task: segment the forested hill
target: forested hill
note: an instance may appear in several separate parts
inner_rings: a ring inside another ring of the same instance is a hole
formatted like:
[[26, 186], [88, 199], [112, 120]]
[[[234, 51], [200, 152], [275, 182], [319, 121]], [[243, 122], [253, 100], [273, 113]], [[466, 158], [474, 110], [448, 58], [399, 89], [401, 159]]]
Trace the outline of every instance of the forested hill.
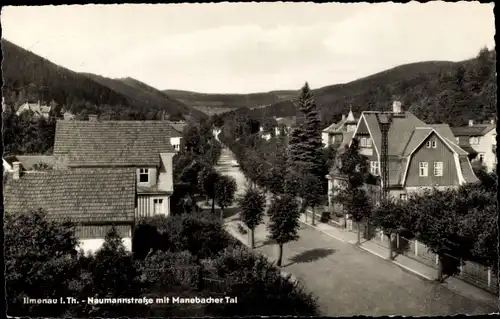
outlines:
[[[468, 119], [481, 120], [486, 120], [496, 115], [496, 52], [482, 49], [476, 58], [460, 62], [433, 61], [416, 63], [399, 66], [395, 68], [344, 84], [329, 86], [314, 90], [316, 101], [320, 109], [322, 121], [325, 126], [339, 120], [342, 114], [348, 113], [350, 104], [354, 112], [373, 110], [388, 110], [394, 99], [399, 99], [403, 104], [403, 108], [410, 111], [427, 123], [447, 123], [451, 125], [457, 125], [466, 124]], [[293, 116], [296, 112], [293, 102], [289, 100], [276, 103], [267, 107], [248, 111], [243, 109], [225, 114], [224, 118], [229, 119], [238, 114], [247, 114], [256, 119], [263, 119], [275, 116]]]
[[269, 105], [292, 98], [299, 92], [297, 91], [275, 91], [258, 93], [244, 94], [211, 94], [177, 90], [165, 90], [164, 92], [176, 99], [192, 107], [194, 107], [208, 114], [227, 112], [228, 111], [244, 107], [252, 109]]
[[115, 119], [151, 119], [160, 117], [164, 113], [177, 115], [181, 113], [184, 117], [191, 115], [196, 118], [205, 117], [203, 113], [190, 108], [178, 101], [153, 88], [140, 88], [119, 80], [108, 79], [92, 75], [78, 73], [59, 66], [2, 38], [3, 59], [2, 63], [3, 79], [3, 95], [7, 104], [17, 106], [27, 101], [40, 101], [48, 104], [53, 101], [75, 114], [85, 115], [91, 113], [105, 115]]

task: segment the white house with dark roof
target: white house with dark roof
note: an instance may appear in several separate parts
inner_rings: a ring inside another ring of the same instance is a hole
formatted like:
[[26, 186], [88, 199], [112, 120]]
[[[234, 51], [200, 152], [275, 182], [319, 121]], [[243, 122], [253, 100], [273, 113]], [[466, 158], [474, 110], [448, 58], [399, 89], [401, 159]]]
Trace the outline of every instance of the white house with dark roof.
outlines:
[[54, 149], [54, 155], [58, 162], [64, 162], [69, 169], [82, 168], [120, 168], [127, 167], [134, 168], [136, 172], [137, 195], [137, 206], [136, 219], [160, 214], [165, 215], [170, 215], [170, 197], [173, 192], [173, 157], [176, 152], [171, 144], [172, 128], [169, 121], [100, 121], [91, 116], [89, 121], [67, 121], [61, 120], [57, 122]]
[[334, 123], [329, 126], [322, 131], [322, 141], [325, 148], [332, 146], [332, 147], [337, 148], [343, 148], [344, 145], [349, 144], [352, 138], [357, 125], [357, 120], [354, 115], [351, 108], [347, 115], [342, 114], [342, 119], [338, 123]]
[[489, 172], [496, 170], [497, 161], [496, 148], [497, 144], [496, 137], [496, 120], [492, 120], [487, 123], [481, 124], [477, 124], [471, 119], [468, 126], [456, 127], [451, 128], [458, 144], [469, 153], [469, 157], [472, 161], [484, 165]]
[[[455, 187], [468, 183], [479, 182], [472, 169], [467, 152], [457, 145], [456, 140], [449, 126], [445, 124], [431, 125], [426, 124], [409, 112], [403, 111], [400, 103], [395, 101], [392, 112], [365, 111], [360, 115], [353, 137], [359, 141], [360, 152], [367, 157], [370, 163], [370, 172], [376, 176], [380, 176], [381, 172], [382, 139], [381, 124], [382, 117], [389, 115], [393, 118], [388, 133], [388, 164], [389, 176], [388, 187], [390, 195], [403, 200], [407, 198], [407, 194], [429, 188], [444, 188]], [[329, 181], [329, 194], [331, 194], [342, 178], [333, 170], [327, 177]], [[370, 188], [372, 197], [378, 202], [379, 186]]]
[[133, 226], [135, 218], [136, 202], [136, 174], [134, 169], [130, 168], [110, 169], [100, 168], [62, 170], [53, 170], [40, 172], [24, 171], [20, 162], [13, 162], [13, 171], [4, 178], [4, 208], [6, 212], [14, 213], [21, 212], [28, 212], [41, 209], [45, 211], [49, 220], [60, 222], [68, 220], [76, 226], [76, 235], [79, 240], [79, 247], [86, 252], [95, 252], [103, 245], [105, 236], [112, 226], [116, 228], [122, 239], [126, 249], [131, 250]]
[[175, 151], [179, 152], [180, 150], [184, 149], [183, 133], [185, 128], [187, 125], [185, 121], [179, 121], [175, 122], [169, 121], [164, 121], [169, 123], [172, 127], [172, 135], [170, 139], [170, 141]]

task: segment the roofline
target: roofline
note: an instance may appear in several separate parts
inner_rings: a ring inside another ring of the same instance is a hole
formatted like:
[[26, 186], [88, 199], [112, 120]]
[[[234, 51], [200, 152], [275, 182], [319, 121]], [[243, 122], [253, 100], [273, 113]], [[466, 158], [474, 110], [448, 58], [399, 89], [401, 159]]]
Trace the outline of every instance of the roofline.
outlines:
[[459, 185], [462, 185], [466, 183], [465, 179], [463, 175], [463, 173], [460, 166], [459, 158], [458, 154], [455, 153], [454, 156], [454, 160], [455, 164], [457, 167], [457, 173], [459, 181]]
[[[459, 156], [459, 155], [450, 145], [447, 140], [438, 133], [434, 128], [430, 127], [431, 131], [422, 140], [408, 155], [407, 157], [406, 157], [408, 161], [407, 162], [405, 171], [402, 182], [402, 185], [405, 185], [407, 176], [407, 172], [408, 172], [411, 159], [414, 153], [425, 141], [433, 132], [438, 136], [447, 147], [451, 150], [454, 155]], [[457, 170], [461, 172], [460, 167], [457, 167]], [[457, 146], [461, 149], [458, 145]]]
[[145, 165], [125, 164], [111, 164], [106, 165], [98, 164], [68, 164], [67, 166], [71, 168], [101, 168], [105, 169], [122, 168], [131, 168], [150, 167], [157, 167], [157, 165]]
[[[354, 132], [350, 142], [349, 141], [348, 147], [350, 147], [352, 143], [352, 139], [355, 137], [359, 127], [362, 118], [364, 120], [369, 133], [371, 138], [372, 138], [372, 142], [374, 139], [373, 140], [373, 136], [364, 116], [363, 112], [360, 117], [356, 126], [356, 128]], [[373, 142], [372, 145], [373, 145], [377, 154], [378, 161], [380, 162], [380, 154], [375, 143]]]

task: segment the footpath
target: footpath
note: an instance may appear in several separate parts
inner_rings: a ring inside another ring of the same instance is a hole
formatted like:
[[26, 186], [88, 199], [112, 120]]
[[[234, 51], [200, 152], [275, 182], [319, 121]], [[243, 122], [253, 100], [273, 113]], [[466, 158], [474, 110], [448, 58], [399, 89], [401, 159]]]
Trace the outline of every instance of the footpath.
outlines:
[[[337, 240], [354, 245], [359, 248], [379, 257], [398, 266], [404, 270], [412, 273], [425, 280], [434, 281], [437, 275], [437, 270], [434, 268], [401, 254], [396, 254], [392, 261], [388, 259], [389, 253], [389, 249], [381, 246], [369, 240], [361, 239], [360, 245], [356, 245], [357, 241], [357, 234], [342, 228], [335, 227], [325, 223], [317, 222], [313, 226], [311, 223], [312, 213], [307, 216], [303, 213], [300, 218], [300, 222]], [[492, 294], [479, 288], [469, 284], [455, 277], [448, 277], [442, 285], [451, 290], [467, 298], [479, 299], [488, 304], [498, 308], [499, 304], [499, 297]]]

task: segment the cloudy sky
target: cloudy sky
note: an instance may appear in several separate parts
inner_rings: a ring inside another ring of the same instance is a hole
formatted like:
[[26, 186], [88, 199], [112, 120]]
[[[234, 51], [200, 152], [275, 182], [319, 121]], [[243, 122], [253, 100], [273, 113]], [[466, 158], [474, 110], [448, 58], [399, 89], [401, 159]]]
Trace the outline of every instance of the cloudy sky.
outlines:
[[457, 61], [474, 57], [484, 45], [494, 49], [495, 24], [492, 4], [482, 4], [470, 2], [446, 3], [437, 1], [425, 4], [416, 3], [404, 4], [368, 4], [258, 3], [183, 4], [173, 5], [112, 5], [4, 7], [1, 13], [2, 32], [5, 39], [74, 71], [94, 73], [109, 77], [133, 77], [160, 89], [177, 89], [211, 93], [241, 93], [288, 89], [297, 89], [307, 80], [313, 88], [351, 81], [402, 64], [427, 60], [446, 60]]

